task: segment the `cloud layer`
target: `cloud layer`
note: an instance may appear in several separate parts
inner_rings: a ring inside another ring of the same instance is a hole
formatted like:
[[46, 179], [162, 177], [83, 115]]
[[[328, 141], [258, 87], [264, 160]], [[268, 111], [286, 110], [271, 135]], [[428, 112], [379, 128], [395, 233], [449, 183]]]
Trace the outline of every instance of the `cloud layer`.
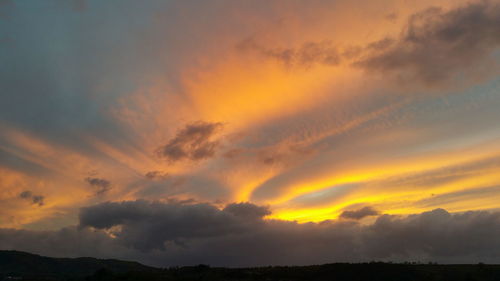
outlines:
[[460, 75], [460, 79], [468, 78], [476, 79], [481, 77], [469, 77], [476, 76], [473, 71], [479, 69], [481, 75], [497, 73], [498, 63], [494, 62], [486, 63], [487, 59], [494, 55], [495, 51], [500, 44], [500, 31], [498, 27], [500, 23], [500, 5], [494, 1], [478, 1], [452, 10], [446, 11], [439, 7], [435, 7], [413, 14], [409, 19], [404, 32], [398, 40], [391, 41], [383, 40], [372, 54], [358, 62], [357, 65], [375, 72], [388, 72], [401, 77], [407, 83], [413, 79], [417, 79], [429, 84], [445, 82]]
[[349, 219], [358, 220], [362, 219], [366, 217], [379, 215], [378, 211], [372, 207], [368, 206], [355, 210], [350, 210], [342, 212], [339, 217], [345, 219]]
[[208, 263], [222, 265], [297, 264], [379, 259], [459, 262], [498, 261], [498, 213], [500, 193], [500, 110], [500, 81], [498, 77], [500, 9], [498, 0], [421, 0], [249, 1], [223, 0], [195, 3], [181, 0], [59, 1], [0, 1], [0, 228], [0, 247], [64, 256], [93, 255], [134, 259], [157, 265]]
[[206, 204], [184, 204], [141, 201], [113, 202], [82, 208], [80, 215], [80, 225], [50, 232], [41, 232], [7, 229], [0, 230], [0, 247], [4, 249], [14, 249], [31, 251], [47, 255], [63, 256], [96, 255], [100, 257], [128, 258], [159, 266], [182, 265], [203, 263], [212, 265], [245, 266], [287, 264], [309, 264], [379, 260], [406, 261], [471, 262], [500, 262], [500, 255], [497, 250], [500, 245], [500, 213], [481, 211], [451, 214], [441, 209], [405, 217], [381, 215], [371, 224], [361, 224], [355, 221], [327, 221], [319, 223], [298, 224], [294, 222], [262, 219], [270, 213], [267, 208], [245, 203], [231, 204], [222, 209]]

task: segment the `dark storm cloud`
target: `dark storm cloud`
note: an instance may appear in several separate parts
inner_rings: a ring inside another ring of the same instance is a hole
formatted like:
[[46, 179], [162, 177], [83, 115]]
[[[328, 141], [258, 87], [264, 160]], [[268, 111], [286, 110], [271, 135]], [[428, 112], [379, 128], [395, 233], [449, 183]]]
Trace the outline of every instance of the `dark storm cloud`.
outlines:
[[86, 255], [132, 259], [159, 266], [196, 264], [203, 263], [214, 265], [243, 266], [282, 264], [312, 264], [345, 261], [391, 260], [396, 261], [411, 260], [449, 262], [500, 262], [500, 212], [474, 211], [452, 214], [440, 209], [405, 217], [382, 215], [371, 225], [363, 225], [354, 220], [299, 224], [294, 222], [275, 220], [264, 220], [263, 216], [269, 213], [268, 209], [247, 203], [231, 204], [221, 210], [209, 204], [195, 204], [187, 205], [175, 202], [165, 203], [140, 201], [105, 203], [81, 209], [79, 228], [65, 228], [58, 231], [37, 232], [22, 230], [0, 229], [0, 248], [30, 251], [46, 255], [69, 256]]
[[437, 259], [446, 258], [457, 261], [470, 259], [478, 261], [483, 259], [498, 260], [500, 255], [493, 253], [500, 248], [500, 238], [494, 237], [500, 233], [500, 212], [471, 211], [460, 214], [451, 214], [440, 208], [433, 211], [411, 216], [405, 219], [393, 217], [388, 215], [381, 216], [374, 225], [370, 226], [364, 236], [369, 237], [370, 243], [366, 250], [368, 255], [375, 255], [380, 257], [389, 256], [400, 256], [413, 255], [428, 258], [434, 257]]
[[107, 235], [103, 232], [97, 232], [90, 229], [82, 229], [75, 227], [69, 227], [54, 231], [35, 231], [15, 229], [0, 229], [0, 249], [12, 249], [54, 256], [65, 256], [69, 257], [88, 256], [98, 256], [103, 257], [111, 255], [113, 251], [119, 256], [123, 257], [123, 253], [127, 251], [123, 246], [118, 245]]
[[112, 203], [104, 203], [93, 207], [83, 208], [80, 214], [80, 226], [89, 226], [100, 229], [104, 229], [119, 225], [123, 227], [119, 237], [124, 243], [139, 250], [146, 251], [156, 249], [165, 250], [165, 243], [170, 242], [183, 245], [187, 240], [222, 236], [241, 233], [248, 231], [257, 224], [263, 222], [256, 220], [267, 214], [267, 210], [253, 205], [239, 204], [230, 205], [221, 211], [214, 206], [207, 204], [195, 204], [191, 205], [172, 203], [162, 203], [139, 200], [130, 202]]
[[[80, 226], [84, 228], [89, 226], [99, 229], [109, 229], [120, 226], [120, 230], [115, 233], [115, 242], [143, 252], [161, 251], [166, 262], [177, 264], [190, 264], [202, 262], [221, 265], [294, 264], [322, 263], [337, 261], [357, 261], [378, 259], [387, 260], [435, 260], [443, 262], [474, 261], [485, 258], [491, 261], [500, 261], [500, 255], [497, 250], [500, 246], [500, 212], [468, 212], [461, 214], [451, 214], [441, 209], [407, 217], [382, 215], [371, 225], [362, 225], [354, 221], [326, 221], [322, 223], [297, 224], [293, 222], [262, 219], [270, 210], [248, 203], [231, 204], [220, 210], [209, 204], [195, 204], [189, 205], [141, 201], [131, 201], [118, 203], [105, 203], [82, 209], [80, 216]], [[375, 215], [373, 208], [366, 208], [349, 215], [352, 218], [360, 218], [364, 215]]]
[[360, 209], [354, 210], [350, 210], [342, 212], [340, 216], [341, 218], [346, 219], [360, 220], [366, 217], [371, 216], [375, 216], [380, 215], [378, 211], [372, 207], [368, 206], [367, 206]]
[[85, 179], [85, 183], [86, 182], [91, 186], [96, 189], [95, 193], [96, 195], [100, 195], [105, 193], [111, 189], [111, 182], [108, 180], [102, 178], [92, 177], [88, 177], [86, 178]]
[[256, 219], [260, 219], [267, 215], [270, 215], [271, 213], [268, 207], [259, 206], [249, 203], [234, 203], [226, 206], [223, 210], [224, 211], [232, 214], [236, 216], [241, 218]]
[[44, 199], [45, 201], [45, 197], [41, 195], [34, 195], [31, 191], [27, 190], [25, 191], [24, 191], [19, 194], [19, 198], [29, 201], [33, 204], [35, 205], [42, 206], [45, 204]]
[[494, 50], [500, 46], [500, 5], [489, 1], [481, 1], [445, 12], [439, 8], [432, 8], [415, 14], [410, 17], [405, 30], [401, 38], [392, 44], [387, 44], [354, 64], [373, 72], [390, 72], [398, 75], [403, 78], [416, 78], [428, 84], [434, 84], [448, 80], [464, 72], [471, 74], [471, 70], [481, 67], [492, 67], [492, 64], [483, 64], [486, 58], [491, 57]]
[[179, 130], [174, 138], [170, 140], [167, 144], [159, 148], [157, 152], [159, 156], [173, 162], [187, 159], [195, 161], [213, 157], [220, 145], [220, 141], [215, 139], [216, 134], [222, 129], [223, 125], [222, 123], [212, 123], [199, 121], [187, 125], [183, 128]]
[[308, 68], [316, 64], [329, 65], [338, 65], [342, 59], [336, 47], [330, 41], [316, 42], [307, 42], [296, 48], [269, 48], [259, 44], [252, 38], [243, 41], [238, 44], [237, 48], [243, 51], [253, 51], [264, 57], [274, 59], [278, 61], [288, 68]]

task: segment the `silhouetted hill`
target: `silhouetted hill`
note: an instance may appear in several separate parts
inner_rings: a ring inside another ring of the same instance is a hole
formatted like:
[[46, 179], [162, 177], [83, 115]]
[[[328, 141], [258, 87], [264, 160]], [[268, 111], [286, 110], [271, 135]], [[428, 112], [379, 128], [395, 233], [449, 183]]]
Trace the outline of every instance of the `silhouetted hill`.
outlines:
[[149, 271], [155, 269], [136, 262], [123, 261], [108, 259], [99, 259], [86, 257], [76, 258], [51, 258], [19, 251], [0, 251], [0, 280], [4, 279], [8, 276], [14, 277], [35, 278], [59, 279], [69, 277], [75, 278], [88, 276], [93, 274], [100, 269], [104, 269], [110, 272], [117, 273], [123, 273], [133, 271]]
[[131, 262], [115, 260], [103, 260], [92, 258], [50, 258], [17, 251], [0, 251], [0, 280], [63, 280], [86, 281], [174, 281], [178, 280], [187, 281], [215, 280], [228, 281], [251, 281], [255, 280], [276, 281], [324, 281], [328, 280], [335, 281], [500, 281], [500, 265], [486, 265], [482, 264], [470, 265], [411, 264], [407, 263], [399, 264], [377, 262], [354, 264], [342, 263], [307, 266], [281, 266], [250, 268], [212, 268], [206, 265], [183, 267], [175, 267], [162, 269], [145, 266], [135, 262]]

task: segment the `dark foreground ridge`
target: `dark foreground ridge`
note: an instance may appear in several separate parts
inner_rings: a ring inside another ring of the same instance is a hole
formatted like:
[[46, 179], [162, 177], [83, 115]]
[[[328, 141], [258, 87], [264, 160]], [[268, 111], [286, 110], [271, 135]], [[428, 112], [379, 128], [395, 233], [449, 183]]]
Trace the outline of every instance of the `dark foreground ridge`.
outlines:
[[212, 268], [206, 265], [167, 268], [163, 269], [145, 266], [140, 263], [116, 260], [106, 260], [91, 258], [52, 258], [16, 251], [0, 251], [0, 280], [72, 280], [76, 281], [137, 280], [169, 281], [180, 280], [186, 281], [197, 280], [222, 280], [226, 281], [251, 280], [279, 281], [292, 280], [301, 280], [364, 281], [487, 281], [500, 280], [500, 265], [486, 265], [482, 264], [468, 265], [412, 264], [408, 263], [397, 264], [377, 262], [353, 264], [341, 263], [307, 266], [282, 266], [232, 269], [228, 268]]
[[132, 272], [145, 272], [159, 269], [146, 266], [136, 262], [107, 259], [106, 260], [87, 257], [75, 258], [50, 258], [24, 252], [16, 251], [0, 251], [0, 281], [5, 280], [67, 280], [80, 279], [92, 275], [100, 270], [117, 274]]

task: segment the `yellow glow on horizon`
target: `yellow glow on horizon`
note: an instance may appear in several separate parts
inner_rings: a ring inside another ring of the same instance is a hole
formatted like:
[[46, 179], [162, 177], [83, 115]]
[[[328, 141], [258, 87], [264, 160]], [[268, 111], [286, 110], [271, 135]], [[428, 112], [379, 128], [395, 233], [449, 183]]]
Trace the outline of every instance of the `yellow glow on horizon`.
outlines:
[[[498, 155], [488, 150], [474, 149], [470, 151], [464, 150], [459, 153], [453, 151], [432, 156], [419, 157], [419, 160], [412, 161], [406, 158], [404, 162], [389, 163], [373, 169], [361, 170], [357, 173], [351, 169], [346, 175], [315, 182], [308, 185], [293, 186], [283, 195], [276, 200], [270, 202], [270, 206], [275, 206], [275, 210], [269, 218], [292, 220], [303, 222], [311, 221], [316, 222], [328, 219], [336, 219], [346, 207], [358, 204], [381, 206], [383, 212], [394, 214], [408, 214], [421, 212], [429, 209], [414, 204], [420, 200], [428, 199], [431, 194], [444, 194], [469, 190], [473, 190], [477, 187], [492, 186], [500, 182], [500, 175], [496, 166], [482, 169], [470, 175], [467, 171], [460, 171], [448, 172], [443, 176], [459, 176], [456, 180], [433, 186], [419, 186], [409, 185], [387, 186], [387, 181], [392, 178], [412, 176], [431, 171], [435, 172], [444, 167], [452, 167], [489, 159]], [[349, 192], [338, 199], [326, 204], [320, 204], [313, 207], [292, 208], [288, 207], [290, 201], [302, 195], [318, 192], [344, 184], [351, 184], [357, 182], [360, 186]], [[459, 208], [460, 203], [455, 202], [449, 204], [449, 208], [455, 210], [463, 210], [464, 208]], [[476, 207], [481, 206], [481, 202], [489, 200], [489, 198], [476, 199]], [[443, 202], [442, 206], [446, 207], [449, 203]], [[400, 206], [405, 203], [405, 207]]]
[[367, 163], [363, 166], [350, 168], [345, 172], [333, 177], [327, 177], [317, 181], [311, 181], [291, 186], [287, 188], [287, 193], [275, 200], [266, 202], [274, 205], [281, 204], [298, 196], [309, 193], [323, 190], [337, 185], [344, 184], [378, 180], [394, 176], [416, 174], [420, 172], [434, 170], [443, 167], [449, 167], [490, 158], [495, 154], [490, 151], [481, 149], [468, 150], [464, 149], [459, 150], [445, 151], [438, 154], [430, 155], [420, 155], [412, 159], [408, 158], [397, 161], [393, 161], [381, 162], [377, 164], [373, 163]]

